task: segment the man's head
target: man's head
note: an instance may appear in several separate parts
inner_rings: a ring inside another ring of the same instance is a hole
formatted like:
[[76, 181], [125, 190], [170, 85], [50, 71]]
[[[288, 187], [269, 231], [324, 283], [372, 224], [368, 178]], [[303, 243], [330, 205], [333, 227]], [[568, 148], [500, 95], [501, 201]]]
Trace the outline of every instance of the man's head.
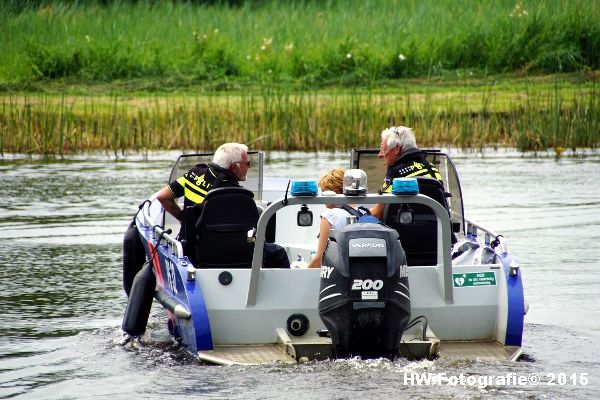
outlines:
[[217, 149], [213, 157], [213, 162], [223, 168], [227, 169], [236, 175], [240, 181], [246, 180], [246, 176], [249, 168], [251, 167], [250, 159], [247, 153], [249, 148], [246, 145], [237, 143], [225, 143]]
[[394, 162], [398, 160], [403, 152], [416, 148], [416, 142], [414, 134], [411, 128], [401, 126], [397, 127], [393, 127], [383, 130], [381, 134], [381, 140], [380, 151], [378, 156], [382, 158], [386, 168], [388, 168], [394, 164]]

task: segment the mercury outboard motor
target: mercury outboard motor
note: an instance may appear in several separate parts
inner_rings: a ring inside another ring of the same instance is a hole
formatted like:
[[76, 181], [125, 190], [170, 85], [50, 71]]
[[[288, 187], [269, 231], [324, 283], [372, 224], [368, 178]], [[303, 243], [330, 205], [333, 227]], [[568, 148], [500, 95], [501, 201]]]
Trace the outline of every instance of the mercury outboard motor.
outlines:
[[386, 357], [392, 360], [398, 355], [402, 335], [410, 319], [410, 302], [406, 258], [396, 231], [381, 225], [365, 223], [349, 224], [341, 229], [331, 231], [328, 247], [324, 253], [321, 270], [321, 282], [318, 308], [320, 316], [328, 330], [333, 344], [335, 358], [344, 358], [356, 356], [363, 358], [373, 358]]

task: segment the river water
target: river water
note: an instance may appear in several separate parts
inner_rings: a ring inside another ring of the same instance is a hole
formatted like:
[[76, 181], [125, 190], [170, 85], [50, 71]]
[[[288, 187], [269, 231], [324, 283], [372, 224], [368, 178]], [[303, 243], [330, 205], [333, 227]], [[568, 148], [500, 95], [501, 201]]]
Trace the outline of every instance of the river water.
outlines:
[[[294, 366], [217, 367], [201, 365], [170, 340], [161, 307], [154, 305], [147, 333], [141, 342], [122, 346], [120, 325], [126, 301], [121, 285], [121, 238], [139, 203], [164, 185], [177, 154], [170, 152], [127, 156], [85, 155], [51, 161], [7, 154], [0, 161], [0, 398], [45, 399], [148, 399], [177, 398], [252, 399], [491, 398], [511, 399], [600, 398], [600, 171], [600, 154], [591, 152], [568, 155], [557, 160], [550, 154], [526, 155], [512, 151], [489, 151], [482, 152], [451, 152], [461, 175], [467, 217], [506, 236], [510, 251], [521, 264], [529, 310], [523, 339], [524, 356], [520, 362], [450, 361], [362, 361], [354, 360], [315, 362]], [[335, 166], [347, 166], [346, 153], [270, 153], [267, 158], [266, 176], [317, 177], [319, 173]], [[495, 382], [486, 385], [483, 376], [531, 377], [536, 374], [542, 379], [538, 385]], [[426, 372], [448, 376], [441, 384], [419, 384], [410, 378]]]

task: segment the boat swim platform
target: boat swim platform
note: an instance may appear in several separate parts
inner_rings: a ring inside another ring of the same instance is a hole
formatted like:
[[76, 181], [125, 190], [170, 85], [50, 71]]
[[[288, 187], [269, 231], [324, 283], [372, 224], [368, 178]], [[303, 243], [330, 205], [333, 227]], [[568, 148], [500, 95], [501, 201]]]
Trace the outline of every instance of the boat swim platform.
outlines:
[[258, 345], [222, 345], [214, 346], [214, 350], [198, 351], [198, 359], [207, 363], [221, 365], [255, 365], [275, 362], [279, 362], [289, 364], [297, 364], [296, 360], [284, 352], [274, 344], [262, 344]]
[[198, 358], [202, 361], [222, 365], [253, 365], [274, 362], [280, 362], [294, 364], [311, 360], [324, 360], [332, 357], [331, 339], [327, 337], [321, 337], [316, 335], [312, 335], [307, 337], [295, 337], [291, 338], [283, 328], [276, 329], [277, 338], [277, 342], [273, 344], [241, 345], [216, 345], [213, 350], [198, 352]]
[[502, 361], [515, 361], [522, 355], [522, 349], [518, 346], [505, 346], [494, 340], [483, 340], [479, 341], [440, 341], [439, 357], [443, 359], [451, 358], [465, 360], [479, 360]]
[[[302, 339], [294, 338], [293, 344], [289, 343], [262, 344], [252, 345], [218, 345], [212, 350], [198, 352], [199, 360], [210, 364], [223, 365], [255, 365], [273, 363], [295, 364], [299, 362], [306, 362], [310, 360], [323, 360], [332, 358], [330, 338], [318, 338], [323, 340]], [[413, 342], [407, 353], [407, 342], [403, 342], [400, 349], [403, 357], [411, 359], [413, 355], [419, 351], [437, 351], [436, 358], [445, 359], [503, 361], [516, 361], [523, 352], [519, 346], [504, 346], [493, 340], [487, 341], [439, 341], [436, 346], [427, 347], [424, 343], [417, 343]]]
[[[290, 336], [284, 328], [276, 328], [276, 343], [270, 344], [242, 345], [216, 345], [213, 350], [198, 352], [198, 358], [202, 361], [213, 364], [224, 365], [254, 365], [275, 362], [290, 364], [302, 363], [311, 360], [324, 360], [333, 358], [332, 343], [330, 337], [313, 334], [300, 337]], [[521, 355], [522, 351], [519, 346], [505, 346], [494, 340], [462, 341], [440, 341], [428, 327], [423, 341], [422, 334], [417, 329], [408, 330], [404, 333], [400, 346], [400, 355], [409, 360], [428, 358], [433, 359], [437, 358], [448, 359], [475, 360], [514, 361]]]

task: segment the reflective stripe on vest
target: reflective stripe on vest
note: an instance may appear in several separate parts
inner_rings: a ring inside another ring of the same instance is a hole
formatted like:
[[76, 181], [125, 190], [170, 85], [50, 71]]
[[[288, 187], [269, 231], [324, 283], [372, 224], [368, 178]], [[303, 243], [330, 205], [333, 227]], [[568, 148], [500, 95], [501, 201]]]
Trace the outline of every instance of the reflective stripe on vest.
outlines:
[[203, 203], [205, 197], [210, 189], [211, 185], [207, 182], [202, 186], [207, 186], [206, 190], [202, 189], [194, 183], [187, 179], [185, 175], [177, 179], [177, 181], [184, 189], [184, 196], [189, 200], [197, 204]]

